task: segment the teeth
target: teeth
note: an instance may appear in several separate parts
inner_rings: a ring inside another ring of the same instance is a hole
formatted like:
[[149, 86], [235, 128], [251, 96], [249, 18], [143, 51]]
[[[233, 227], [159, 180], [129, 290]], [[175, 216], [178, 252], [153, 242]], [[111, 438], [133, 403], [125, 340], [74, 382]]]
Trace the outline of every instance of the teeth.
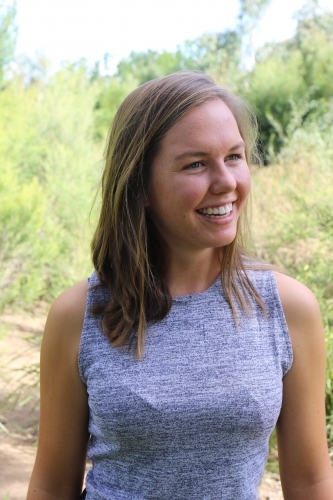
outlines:
[[232, 203], [226, 205], [212, 208], [211, 207], [200, 209], [199, 212], [205, 215], [209, 215], [214, 217], [216, 215], [225, 215], [230, 213], [232, 209]]

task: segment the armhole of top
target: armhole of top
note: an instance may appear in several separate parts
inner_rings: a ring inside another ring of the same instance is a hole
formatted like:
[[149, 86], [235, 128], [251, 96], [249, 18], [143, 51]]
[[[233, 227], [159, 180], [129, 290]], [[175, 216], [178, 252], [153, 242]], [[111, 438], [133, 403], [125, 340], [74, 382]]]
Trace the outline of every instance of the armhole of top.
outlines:
[[91, 290], [90, 285], [91, 277], [87, 277], [88, 283], [86, 300], [86, 304], [85, 308], [83, 325], [81, 335], [78, 353], [78, 368], [80, 377], [82, 381], [86, 384], [86, 380], [83, 371], [82, 365], [83, 349], [83, 345], [85, 337], [86, 331], [87, 321], [88, 323], [88, 316], [92, 313], [89, 311], [91, 300]]
[[[283, 376], [285, 376], [290, 369], [292, 365], [293, 361], [293, 349], [288, 326], [280, 297], [276, 280], [275, 276], [273, 271], [269, 271], [270, 277], [270, 285], [274, 299], [275, 309], [277, 312], [283, 336], [285, 350], [282, 362]], [[287, 356], [284, 356], [286, 352]]]

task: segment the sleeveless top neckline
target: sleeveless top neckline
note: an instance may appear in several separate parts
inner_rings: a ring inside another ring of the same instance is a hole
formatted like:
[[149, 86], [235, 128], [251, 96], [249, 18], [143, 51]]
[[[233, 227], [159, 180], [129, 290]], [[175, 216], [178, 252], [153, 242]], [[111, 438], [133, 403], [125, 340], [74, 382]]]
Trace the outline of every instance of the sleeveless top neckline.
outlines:
[[209, 293], [212, 288], [217, 286], [217, 285], [220, 280], [220, 274], [207, 289], [203, 291], [199, 292], [194, 292], [190, 294], [186, 294], [173, 297], [172, 300], [174, 302], [184, 302], [196, 300], [201, 300], [202, 296], [207, 293]]

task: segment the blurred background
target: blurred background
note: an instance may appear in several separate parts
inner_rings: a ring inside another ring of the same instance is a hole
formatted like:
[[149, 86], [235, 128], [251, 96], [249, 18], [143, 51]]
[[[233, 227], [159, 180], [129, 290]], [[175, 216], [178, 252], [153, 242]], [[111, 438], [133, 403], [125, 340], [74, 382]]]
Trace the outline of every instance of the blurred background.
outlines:
[[[65, 288], [90, 274], [92, 269], [89, 252], [90, 240], [99, 206], [97, 190], [103, 162], [103, 150], [109, 127], [117, 107], [131, 90], [148, 80], [180, 70], [193, 69], [206, 72], [218, 83], [248, 99], [257, 110], [261, 133], [262, 166], [253, 165], [253, 185], [254, 251], [258, 256], [282, 267], [313, 290], [319, 300], [323, 316], [328, 350], [326, 393], [327, 436], [333, 447], [333, 75], [333, 0], [204, 0], [170, 0], [164, 3], [148, 0], [48, 0], [0, 0], [0, 309], [0, 353], [5, 353], [8, 345], [14, 358], [0, 358], [1, 381], [0, 438], [17, 430], [15, 407], [38, 411], [38, 360], [21, 356], [22, 338], [37, 352], [46, 310], [53, 299]], [[37, 414], [19, 422], [20, 431], [35, 440]], [[275, 445], [272, 441], [271, 468], [276, 468]], [[0, 498], [17, 498], [0, 487]], [[25, 359], [18, 371], [18, 359]]]

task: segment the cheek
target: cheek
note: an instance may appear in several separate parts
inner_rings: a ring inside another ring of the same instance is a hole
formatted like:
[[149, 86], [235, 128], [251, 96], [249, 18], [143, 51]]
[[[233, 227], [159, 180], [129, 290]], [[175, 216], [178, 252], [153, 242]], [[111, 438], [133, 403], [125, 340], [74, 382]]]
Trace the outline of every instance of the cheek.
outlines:
[[250, 193], [252, 186], [252, 179], [249, 171], [248, 173], [246, 185], [246, 189], [247, 195]]
[[240, 177], [237, 182], [238, 188], [239, 193], [243, 199], [242, 201], [245, 202], [251, 190], [251, 183], [252, 185], [251, 177], [249, 169], [246, 169], [246, 171], [244, 171]]
[[178, 206], [185, 210], [190, 210], [196, 207], [196, 206], [200, 201], [202, 198], [202, 193], [199, 192], [194, 189], [196, 188], [190, 189], [191, 188], [187, 189], [183, 189], [178, 191], [177, 196], [177, 202]]
[[191, 209], [197, 205], [201, 201], [202, 197], [202, 187], [199, 186], [198, 183], [190, 182], [186, 179], [185, 182], [176, 182], [172, 183], [164, 193], [163, 205], [168, 207], [168, 211], [172, 212], [176, 212], [178, 210], [183, 212]]
[[209, 183], [202, 179], [187, 178], [180, 184], [175, 184], [173, 188], [174, 197], [176, 197], [183, 206], [188, 208], [195, 207], [200, 203], [209, 190]]

